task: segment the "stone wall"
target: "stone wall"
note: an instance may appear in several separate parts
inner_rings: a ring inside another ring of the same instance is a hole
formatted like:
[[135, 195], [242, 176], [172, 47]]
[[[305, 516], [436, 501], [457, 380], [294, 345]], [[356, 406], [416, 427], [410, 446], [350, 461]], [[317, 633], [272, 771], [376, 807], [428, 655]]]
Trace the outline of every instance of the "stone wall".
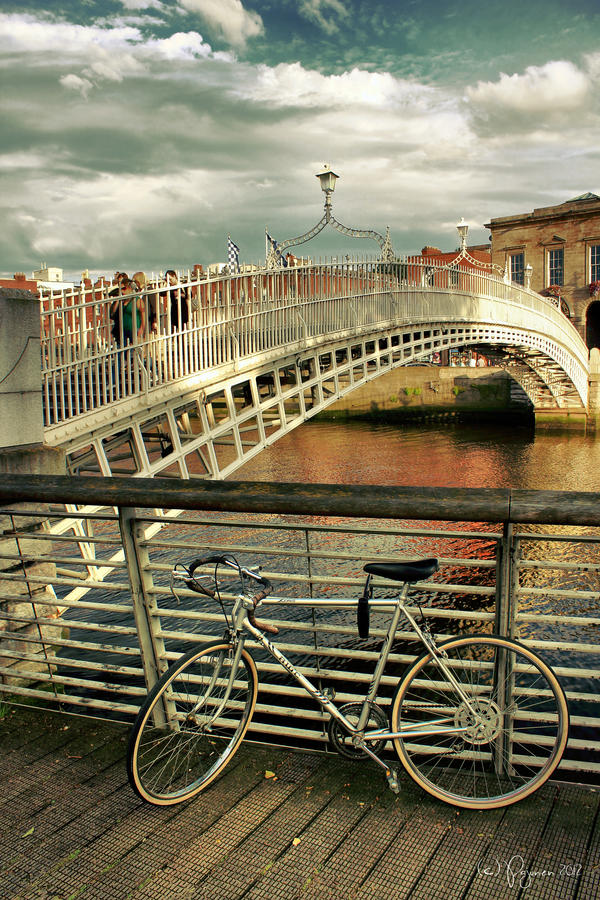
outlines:
[[503, 368], [483, 368], [426, 366], [410, 366], [399, 368], [377, 378], [354, 390], [328, 408], [320, 418], [363, 417], [373, 416], [387, 418], [441, 417], [459, 414], [532, 414], [532, 409], [525, 395]]

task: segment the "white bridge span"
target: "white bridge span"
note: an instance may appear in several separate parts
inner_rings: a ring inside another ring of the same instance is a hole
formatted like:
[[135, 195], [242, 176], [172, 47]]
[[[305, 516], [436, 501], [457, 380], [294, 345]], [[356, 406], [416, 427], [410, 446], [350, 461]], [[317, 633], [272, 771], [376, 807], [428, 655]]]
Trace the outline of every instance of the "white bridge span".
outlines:
[[117, 346], [110, 333], [108, 287], [50, 295], [42, 301], [43, 381], [46, 443], [65, 449], [71, 472], [86, 474], [225, 478], [255, 454], [350, 391], [381, 374], [449, 348], [482, 345], [519, 381], [535, 408], [586, 408], [588, 396], [588, 349], [576, 329], [550, 298], [469, 268], [441, 268], [406, 260], [333, 262], [186, 281], [177, 290], [177, 303], [189, 304], [189, 320], [183, 328], [173, 327], [166, 311], [171, 299], [164, 286], [154, 286], [144, 296], [146, 324], [153, 309], [157, 325], [132, 344]]

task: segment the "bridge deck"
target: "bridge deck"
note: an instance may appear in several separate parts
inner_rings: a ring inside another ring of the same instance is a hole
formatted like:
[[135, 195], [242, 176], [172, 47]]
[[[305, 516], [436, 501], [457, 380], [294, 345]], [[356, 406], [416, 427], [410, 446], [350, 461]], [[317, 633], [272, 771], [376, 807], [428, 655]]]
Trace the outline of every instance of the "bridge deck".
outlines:
[[[461, 812], [427, 797], [403, 775], [401, 797], [391, 794], [375, 768], [334, 757], [245, 745], [228, 770], [209, 791], [187, 805], [162, 809], [141, 804], [127, 785], [124, 764], [127, 733], [120, 725], [17, 709], [0, 722], [0, 897], [63, 900], [120, 898], [226, 898], [342, 900], [346, 898], [443, 898], [447, 900], [506, 897], [551, 898], [593, 898], [600, 893], [600, 791], [577, 785], [547, 785], [531, 799], [502, 811]], [[521, 865], [530, 870], [529, 879], [522, 882]]]

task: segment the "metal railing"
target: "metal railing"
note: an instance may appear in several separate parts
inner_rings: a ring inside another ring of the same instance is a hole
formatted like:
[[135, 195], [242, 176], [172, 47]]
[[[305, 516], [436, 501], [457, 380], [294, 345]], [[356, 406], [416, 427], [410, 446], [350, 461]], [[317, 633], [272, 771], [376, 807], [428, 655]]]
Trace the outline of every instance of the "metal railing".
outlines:
[[[71, 291], [46, 291], [41, 298], [42, 373], [45, 426], [55, 425], [131, 397], [147, 396], [148, 392], [203, 374], [209, 379], [239, 367], [241, 361], [262, 357], [291, 346], [300, 348], [310, 341], [363, 330], [383, 323], [469, 321], [536, 330], [564, 349], [564, 359], [559, 360], [582, 393], [587, 390], [588, 349], [572, 324], [551, 300], [522, 287], [468, 267], [450, 268], [408, 258], [385, 264], [369, 260], [305, 264], [285, 270], [252, 269], [249, 273], [182, 278], [176, 286], [169, 286], [155, 278], [140, 293], [112, 296], [115, 285], [83, 286]], [[119, 310], [126, 306], [140, 326], [129, 331]]]
[[[563, 771], [600, 773], [600, 640], [600, 503], [598, 494], [495, 490], [372, 487], [213, 482], [198, 485], [168, 480], [6, 476], [0, 495], [0, 691], [0, 698], [131, 721], [147, 690], [179, 652], [222, 633], [224, 620], [218, 607], [187, 591], [177, 606], [168, 588], [170, 566], [210, 551], [233, 553], [245, 564], [261, 563], [278, 596], [307, 598], [307, 608], [266, 606], [263, 618], [273, 614], [281, 630], [279, 643], [299, 668], [342, 703], [353, 701], [368, 684], [384, 631], [383, 614], [373, 614], [370, 640], [358, 640], [354, 609], [326, 613], [309, 605], [312, 597], [356, 598], [363, 582], [362, 567], [366, 561], [438, 555], [442, 568], [432, 580], [414, 586], [411, 595], [440, 636], [475, 631], [498, 632], [516, 637], [537, 650], [553, 666], [565, 686], [570, 703], [572, 728]], [[256, 740], [326, 745], [323, 715], [271, 660], [259, 656], [261, 687], [251, 734]], [[407, 663], [421, 652], [407, 631], [401, 629], [382, 688], [384, 707]], [[72, 529], [53, 536], [49, 524], [63, 519], [68, 508]], [[88, 514], [72, 505], [86, 500], [104, 507]], [[225, 596], [234, 595], [235, 583], [225, 587]], [[87, 556], [83, 559], [78, 550], [85, 541]], [[385, 597], [390, 584], [379, 583]]]

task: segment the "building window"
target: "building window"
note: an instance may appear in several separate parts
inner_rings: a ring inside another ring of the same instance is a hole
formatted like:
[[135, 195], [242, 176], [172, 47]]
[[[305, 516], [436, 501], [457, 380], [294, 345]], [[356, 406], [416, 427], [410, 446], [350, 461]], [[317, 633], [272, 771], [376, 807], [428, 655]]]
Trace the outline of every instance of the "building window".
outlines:
[[563, 247], [558, 249], [550, 249], [548, 255], [548, 285], [564, 285], [564, 251]]
[[524, 253], [517, 253], [510, 256], [510, 273], [511, 281], [524, 286]]
[[600, 244], [590, 246], [590, 282], [600, 281]]

